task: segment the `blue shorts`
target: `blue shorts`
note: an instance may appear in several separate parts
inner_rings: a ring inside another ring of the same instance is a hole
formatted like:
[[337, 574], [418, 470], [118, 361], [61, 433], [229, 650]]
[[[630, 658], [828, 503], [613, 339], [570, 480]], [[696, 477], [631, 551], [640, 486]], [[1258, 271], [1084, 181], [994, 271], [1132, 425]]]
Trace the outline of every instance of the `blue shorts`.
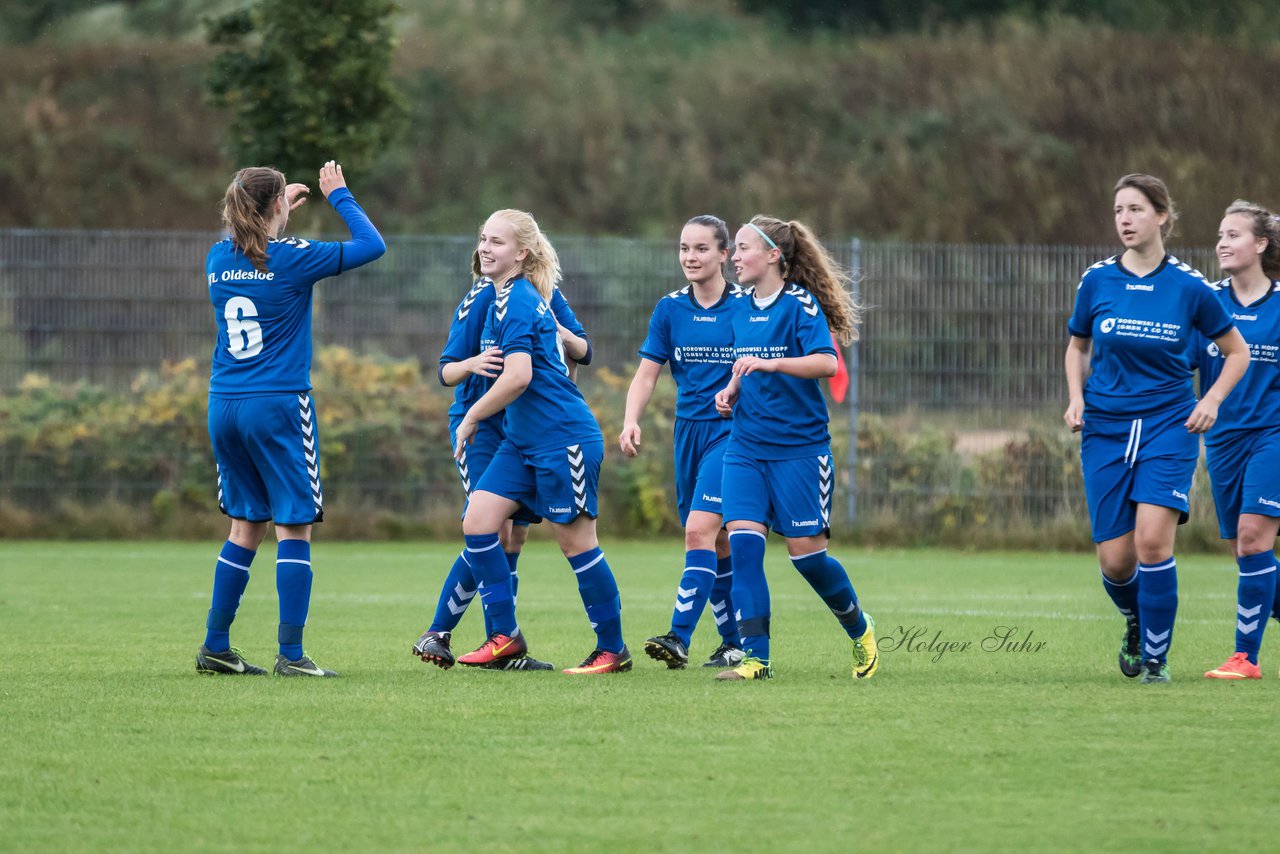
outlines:
[[696, 510], [720, 515], [722, 511], [722, 490], [723, 459], [732, 424], [729, 419], [697, 420], [677, 418], [675, 422], [674, 439], [675, 480], [678, 509], [681, 525], [685, 525], [690, 512]]
[[1089, 510], [1093, 541], [1097, 543], [1116, 538], [1135, 529], [1136, 504], [1143, 503], [1179, 510], [1181, 524], [1187, 520], [1189, 512], [1189, 495], [1199, 453], [1199, 436], [1188, 432], [1184, 424], [1194, 406], [1193, 401], [1187, 405], [1139, 419], [1116, 421], [1087, 420], [1083, 428], [1081, 454], [1083, 476]]
[[599, 474], [604, 451], [603, 440], [573, 444], [564, 448], [527, 454], [515, 449], [507, 439], [503, 441], [484, 473], [476, 484], [474, 489], [493, 493], [519, 502], [541, 517], [556, 523], [567, 524], [580, 515], [597, 518], [597, 493]]
[[756, 521], [788, 538], [814, 536], [820, 534], [830, 537], [830, 515], [833, 479], [833, 462], [829, 450], [820, 455], [784, 460], [756, 460], [731, 452], [725, 454], [722, 487], [724, 498], [724, 521]]
[[1266, 429], [1234, 431], [1226, 441], [1206, 445], [1206, 455], [1221, 537], [1225, 539], [1236, 539], [1240, 513], [1247, 513], [1280, 518], [1280, 426]]
[[[504, 437], [501, 427], [503, 415], [499, 414], [478, 424], [473, 440], [464, 449], [461, 459], [454, 459], [466, 497], [462, 512], [464, 518], [473, 487], [488, 468]], [[540, 523], [542, 519], [523, 505], [512, 517], [513, 523], [524, 526]], [[450, 449], [456, 448], [456, 429], [462, 418], [450, 418]]]
[[233, 399], [209, 397], [208, 426], [218, 470], [220, 510], [231, 518], [253, 522], [273, 521], [278, 525], [307, 525], [321, 522], [323, 518], [323, 499], [319, 476], [319, 438], [314, 406], [309, 394], [286, 394]]

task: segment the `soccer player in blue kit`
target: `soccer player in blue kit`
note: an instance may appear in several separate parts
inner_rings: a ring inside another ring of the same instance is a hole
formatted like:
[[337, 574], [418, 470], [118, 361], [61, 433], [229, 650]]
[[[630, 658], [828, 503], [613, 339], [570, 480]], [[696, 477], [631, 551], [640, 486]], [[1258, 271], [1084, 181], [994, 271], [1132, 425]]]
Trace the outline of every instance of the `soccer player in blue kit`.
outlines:
[[[1072, 431], [1082, 431], [1081, 458], [1092, 532], [1105, 588], [1127, 623], [1119, 654], [1119, 668], [1128, 678], [1140, 675], [1143, 685], [1170, 681], [1167, 662], [1178, 602], [1174, 543], [1177, 526], [1187, 518], [1189, 493], [1199, 452], [1199, 435], [1214, 425], [1221, 404], [1248, 368], [1249, 351], [1229, 312], [1200, 274], [1165, 252], [1164, 244], [1177, 215], [1164, 182], [1147, 174], [1122, 176], [1114, 188], [1114, 224], [1125, 251], [1089, 267], [1080, 282], [1068, 329], [1071, 336], [1064, 361], [1070, 401], [1063, 419]], [[1220, 374], [1197, 402], [1192, 383], [1198, 333], [1213, 342], [1225, 358]]]
[[487, 667], [527, 653], [527, 643], [518, 626], [509, 565], [500, 549], [499, 530], [522, 505], [547, 520], [576, 577], [582, 602], [597, 637], [595, 648], [579, 666], [565, 670], [570, 674], [601, 674], [629, 670], [633, 663], [623, 640], [617, 584], [596, 538], [597, 486], [604, 445], [599, 426], [569, 374], [563, 342], [549, 304], [561, 272], [556, 252], [529, 213], [506, 209], [493, 214], [483, 228], [479, 250], [492, 254], [497, 290], [482, 335], [481, 350], [498, 349], [503, 368], [487, 392], [471, 405], [455, 430], [455, 458], [461, 459], [476, 438], [479, 424], [505, 410], [504, 437], [472, 493], [463, 521], [467, 557], [491, 628], [489, 637], [478, 649], [456, 659], [463, 665]]
[[[456, 429], [468, 410], [491, 386], [502, 369], [502, 353], [495, 347], [481, 349], [482, 332], [497, 290], [493, 276], [506, 276], [510, 270], [500, 268], [495, 249], [501, 249], [510, 237], [503, 228], [501, 234], [482, 232], [479, 244], [472, 257], [473, 283], [457, 307], [439, 363], [440, 384], [455, 387], [455, 398], [449, 410], [451, 448], [456, 444]], [[478, 590], [464, 549], [453, 564], [443, 583], [432, 623], [413, 646], [413, 653], [424, 661], [448, 670], [456, 661], [451, 649], [451, 634]], [[501, 412], [478, 423], [474, 437], [455, 462], [466, 497], [484, 473], [504, 436]], [[589, 364], [591, 356], [590, 342], [558, 287], [553, 288], [550, 304], [566, 354], [576, 364]], [[502, 549], [510, 568], [513, 599], [518, 591], [517, 563], [530, 523], [541, 520], [523, 507], [512, 520], [505, 521], [499, 533]], [[495, 669], [522, 670], [552, 670], [552, 665], [526, 655], [494, 661]], [[486, 612], [485, 636], [493, 632]]]
[[736, 300], [732, 318], [734, 363], [730, 383], [716, 395], [717, 412], [733, 416], [722, 481], [724, 518], [729, 532], [733, 578], [732, 591], [745, 657], [739, 665], [716, 675], [721, 680], [769, 679], [774, 675], [770, 655], [770, 597], [764, 570], [765, 539], [770, 528], [783, 535], [793, 565], [823, 600], [852, 641], [854, 679], [871, 678], [879, 667], [873, 621], [862, 610], [845, 568], [828, 553], [834, 464], [830, 450], [829, 415], [818, 379], [836, 374], [837, 362], [832, 336], [847, 344], [857, 336], [858, 310], [847, 287], [848, 278], [804, 224], [758, 215], [736, 233], [733, 259], [740, 283], [751, 288]]
[[340, 243], [281, 238], [291, 210], [303, 203], [307, 186], [287, 183], [279, 171], [259, 166], [238, 171], [223, 197], [223, 221], [230, 235], [207, 253], [206, 276], [217, 325], [210, 386], [208, 425], [218, 469], [220, 509], [232, 519], [229, 536], [217, 559], [206, 637], [195, 658], [198, 673], [265, 675], [229, 645], [229, 630], [249, 578], [249, 568], [271, 520], [275, 523], [277, 546], [276, 577], [279, 604], [278, 655], [273, 671], [280, 676], [332, 677], [336, 673], [317, 667], [301, 646], [312, 584], [310, 542], [312, 525], [323, 520], [323, 500], [319, 474], [319, 434], [310, 381], [312, 357], [311, 316], [313, 286], [320, 280], [365, 265], [385, 253], [385, 242], [347, 188], [340, 166], [329, 160], [319, 171], [319, 188], [350, 229], [351, 239]]
[[731, 240], [724, 220], [705, 214], [688, 221], [680, 232], [679, 261], [689, 284], [661, 299], [652, 313], [648, 335], [639, 350], [640, 361], [628, 392], [619, 446], [626, 456], [637, 456], [641, 442], [640, 418], [651, 397], [664, 364], [669, 364], [677, 389], [674, 440], [677, 507], [685, 535], [686, 554], [669, 631], [645, 641], [645, 653], [675, 670], [687, 665], [691, 636], [708, 601], [722, 641], [703, 666], [733, 667], [743, 659], [731, 595], [732, 578], [727, 533], [723, 530], [721, 480], [730, 423], [716, 412], [714, 395], [728, 383], [731, 374], [733, 333], [729, 317], [739, 287], [726, 282], [723, 272]]
[[[1217, 255], [1225, 278], [1214, 287], [1250, 347], [1250, 368], [1220, 408], [1217, 422], [1205, 436], [1207, 461], [1221, 533], [1238, 565], [1237, 614], [1234, 655], [1204, 676], [1217, 679], [1260, 679], [1258, 656], [1267, 619], [1276, 612], [1276, 570], [1275, 541], [1280, 528], [1280, 370], [1280, 226], [1280, 218], [1268, 210], [1239, 199], [1226, 209], [1218, 232]], [[1199, 354], [1202, 388], [1214, 384], [1226, 361], [1216, 344], [1201, 339]]]

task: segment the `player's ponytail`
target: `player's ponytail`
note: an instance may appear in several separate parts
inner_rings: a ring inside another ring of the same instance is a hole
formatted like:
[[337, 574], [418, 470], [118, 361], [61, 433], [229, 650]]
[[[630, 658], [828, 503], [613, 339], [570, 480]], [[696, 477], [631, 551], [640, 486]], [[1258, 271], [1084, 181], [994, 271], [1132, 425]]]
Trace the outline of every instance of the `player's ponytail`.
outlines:
[[[512, 226], [517, 247], [529, 252], [521, 263], [521, 274], [533, 284], [543, 299], [549, 303], [555, 288], [563, 277], [557, 253], [530, 213], [521, 210], [505, 209], [494, 212], [490, 218], [500, 218]], [[473, 253], [472, 270], [477, 279], [481, 274], [478, 249]]]
[[852, 281], [852, 274], [840, 266], [803, 222], [794, 220], [787, 222], [763, 215], [756, 215], [749, 223], [769, 237], [781, 253], [781, 272], [784, 280], [803, 286], [818, 299], [831, 330], [842, 344], [848, 344], [857, 339], [861, 307], [853, 298], [850, 288]]
[[1264, 207], [1238, 198], [1224, 211], [1224, 217], [1235, 214], [1250, 217], [1253, 236], [1267, 240], [1267, 245], [1259, 257], [1264, 274], [1273, 279], [1280, 279], [1280, 217]]
[[266, 245], [271, 236], [270, 229], [274, 216], [273, 203], [284, 194], [286, 186], [284, 175], [277, 170], [267, 167], [251, 167], [239, 170], [227, 188], [221, 207], [222, 222], [230, 234], [235, 247], [246, 255], [254, 267], [261, 272], [266, 272]]

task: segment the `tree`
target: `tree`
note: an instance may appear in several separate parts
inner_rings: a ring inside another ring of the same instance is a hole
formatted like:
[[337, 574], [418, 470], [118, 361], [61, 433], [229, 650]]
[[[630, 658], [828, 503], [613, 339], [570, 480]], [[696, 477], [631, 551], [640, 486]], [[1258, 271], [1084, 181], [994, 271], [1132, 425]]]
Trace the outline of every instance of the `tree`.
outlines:
[[247, 6], [206, 21], [209, 44], [225, 48], [210, 64], [207, 82], [211, 103], [231, 111], [227, 143], [234, 161], [243, 165], [273, 165], [290, 175], [310, 173], [331, 158], [355, 169], [367, 168], [395, 138], [405, 124], [405, 105], [389, 74], [394, 42], [388, 20], [397, 6], [388, 0], [252, 0]]

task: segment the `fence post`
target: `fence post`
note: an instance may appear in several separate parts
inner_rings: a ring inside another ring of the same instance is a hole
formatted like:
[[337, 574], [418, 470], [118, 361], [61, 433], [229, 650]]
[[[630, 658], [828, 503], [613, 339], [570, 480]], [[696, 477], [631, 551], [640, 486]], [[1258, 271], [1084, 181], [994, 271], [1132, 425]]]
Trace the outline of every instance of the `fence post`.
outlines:
[[[847, 497], [846, 524], [852, 527], [855, 523], [857, 515], [857, 478], [856, 474], [857, 456], [857, 436], [859, 409], [860, 379], [860, 336], [850, 344], [847, 368], [849, 376], [849, 447], [847, 453]], [[850, 243], [850, 268], [852, 276], [851, 288], [855, 302], [861, 302], [860, 291], [862, 272], [862, 247], [860, 238], [854, 237]]]

